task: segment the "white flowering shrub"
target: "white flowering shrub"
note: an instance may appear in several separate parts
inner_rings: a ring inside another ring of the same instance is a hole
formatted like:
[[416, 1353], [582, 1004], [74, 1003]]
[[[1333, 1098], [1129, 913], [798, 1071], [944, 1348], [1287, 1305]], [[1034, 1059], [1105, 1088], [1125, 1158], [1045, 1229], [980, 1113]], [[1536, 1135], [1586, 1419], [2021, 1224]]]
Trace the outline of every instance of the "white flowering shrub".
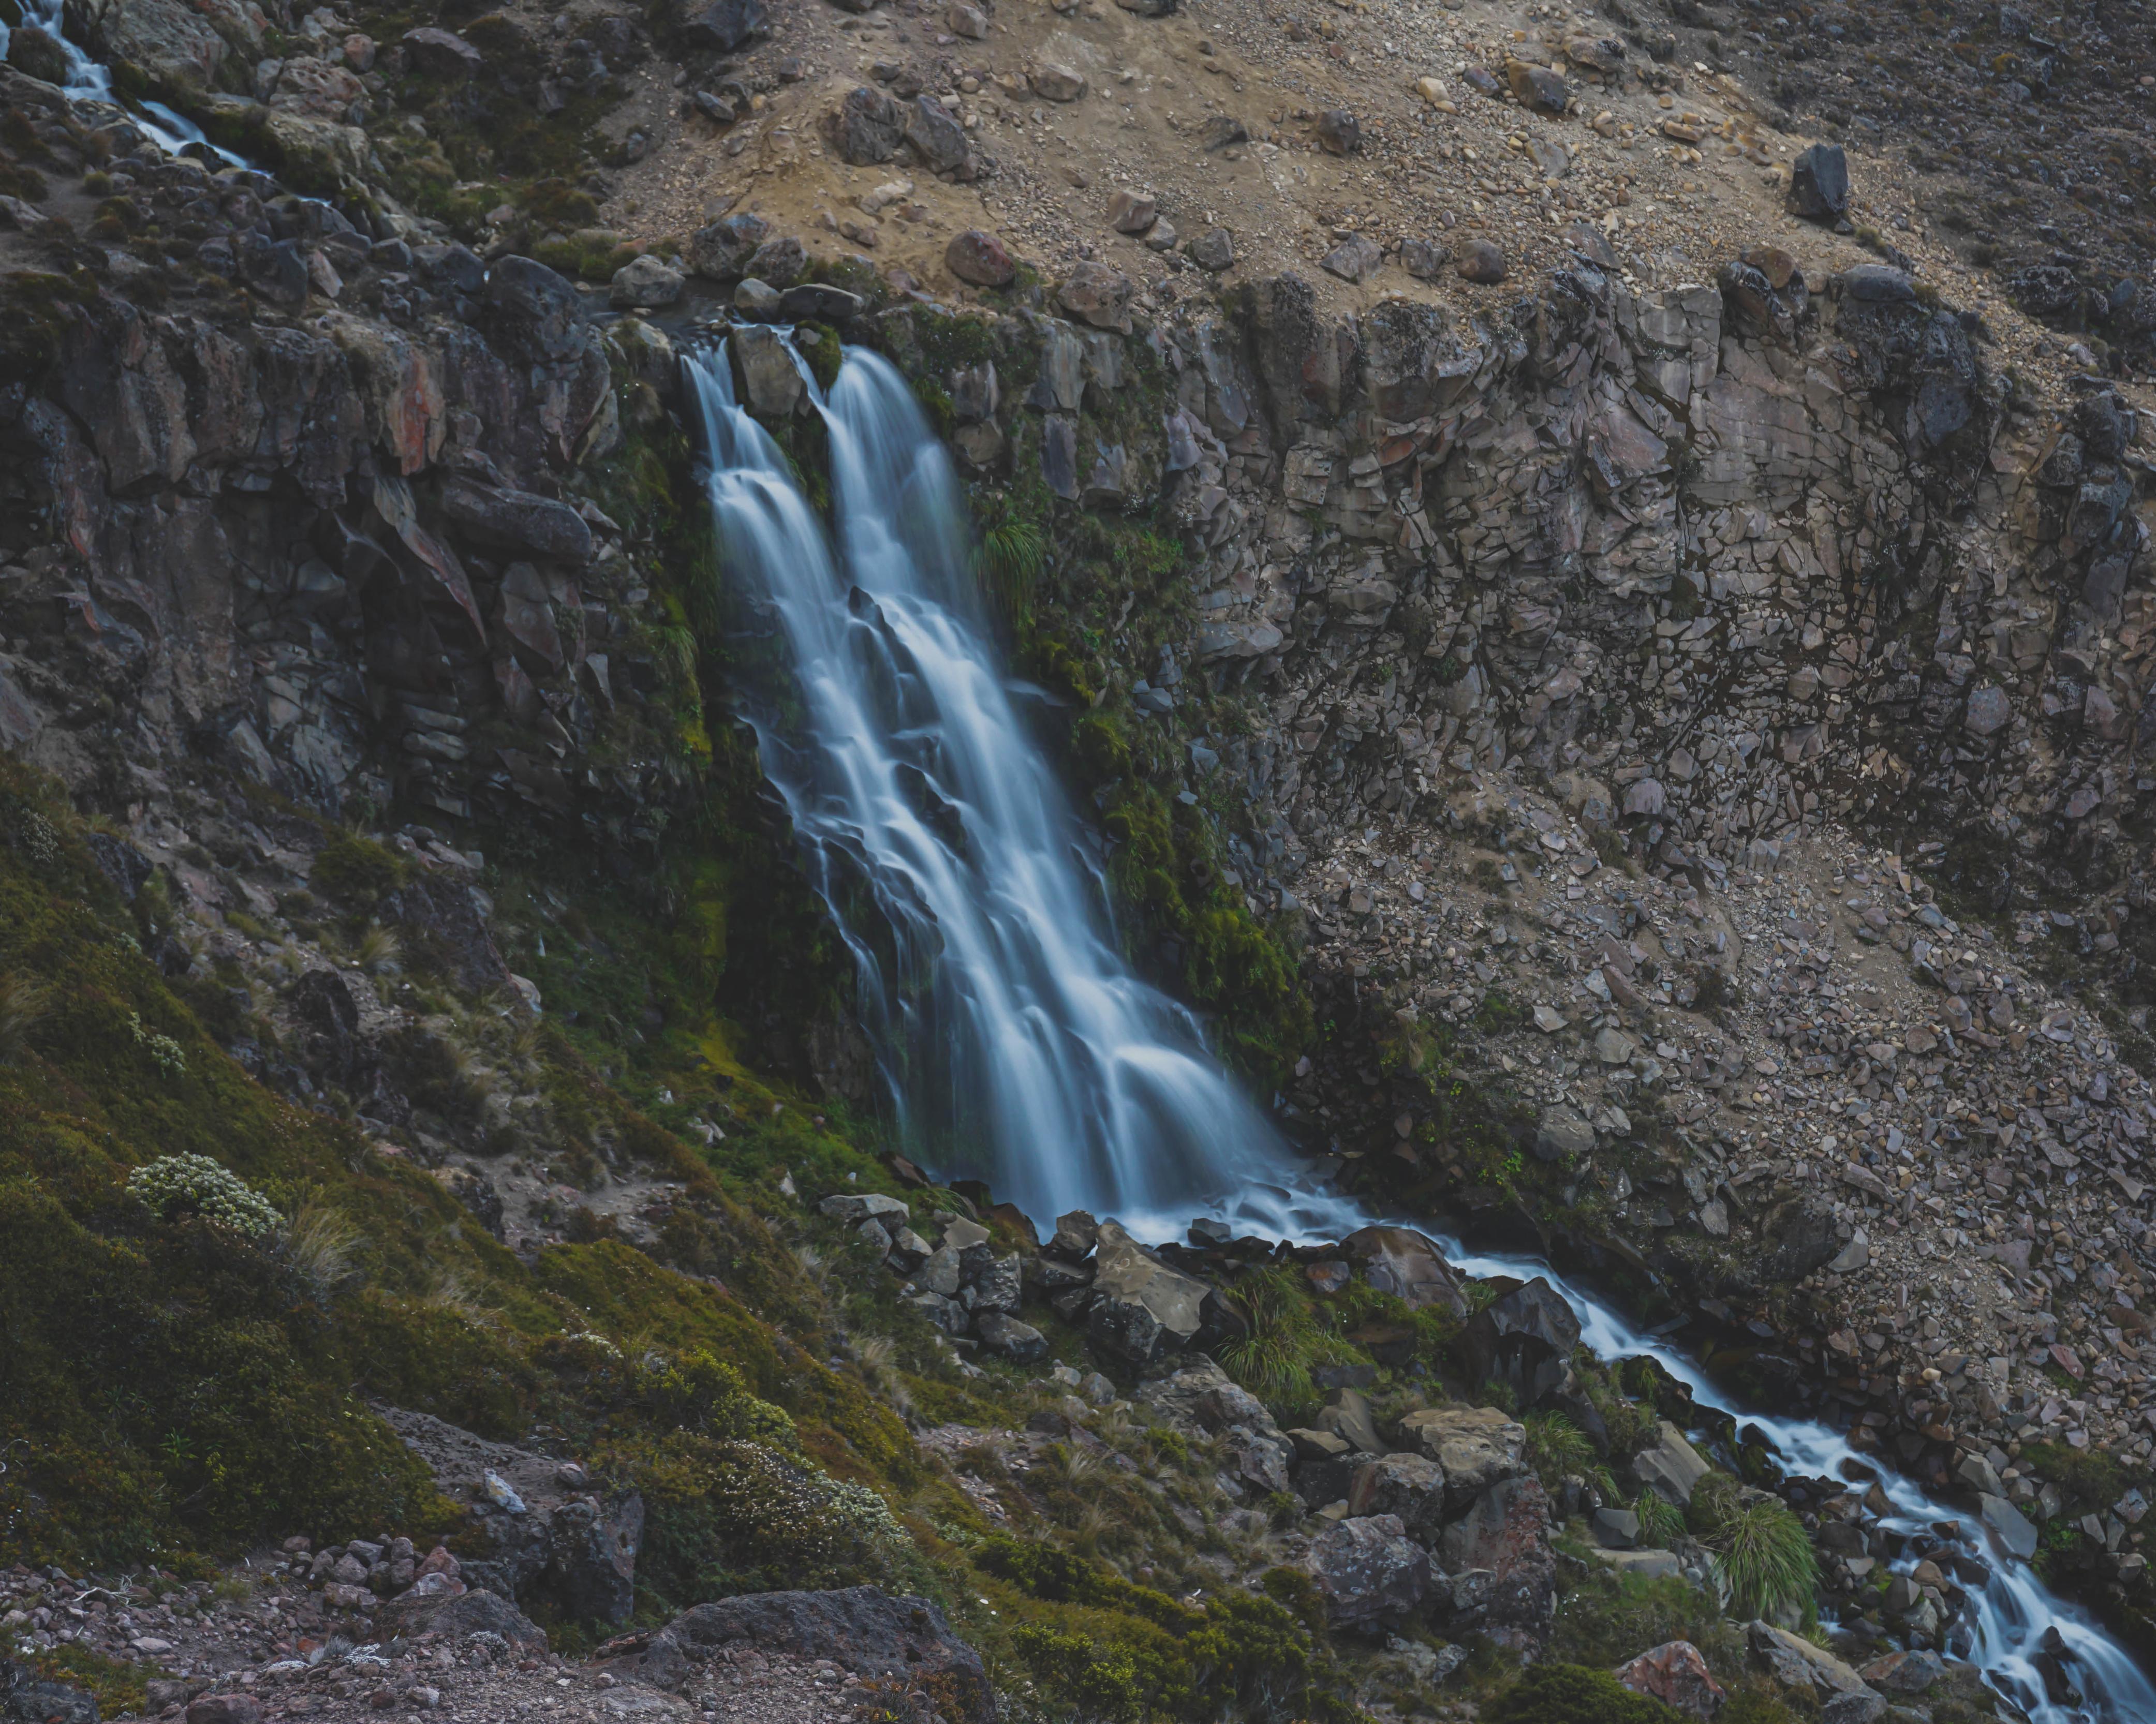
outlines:
[[278, 1229], [281, 1218], [266, 1198], [209, 1157], [193, 1154], [161, 1157], [133, 1170], [126, 1189], [162, 1219], [177, 1213], [194, 1213], [217, 1223], [249, 1240], [259, 1239]]
[[167, 1035], [145, 1029], [138, 1013], [130, 1013], [131, 1029], [137, 1046], [148, 1053], [162, 1074], [168, 1078], [182, 1075], [186, 1070], [185, 1053], [177, 1041]]

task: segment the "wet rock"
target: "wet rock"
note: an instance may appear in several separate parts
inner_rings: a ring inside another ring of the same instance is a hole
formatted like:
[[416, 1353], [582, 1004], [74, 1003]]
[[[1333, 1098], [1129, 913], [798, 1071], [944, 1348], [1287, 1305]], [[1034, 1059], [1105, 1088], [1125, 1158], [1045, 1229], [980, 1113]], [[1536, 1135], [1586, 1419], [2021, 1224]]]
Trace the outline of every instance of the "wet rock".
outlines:
[[706, 3], [687, 7], [680, 33], [688, 47], [723, 54], [734, 53], [765, 27], [766, 18], [763, 0], [706, 0]]
[[1321, 267], [1338, 278], [1356, 285], [1372, 278], [1382, 266], [1382, 254], [1375, 243], [1362, 234], [1352, 234], [1328, 252], [1321, 261]]
[[954, 235], [945, 249], [945, 265], [957, 279], [975, 285], [995, 288], [1008, 286], [1015, 278], [1017, 264], [999, 237], [980, 228], [968, 228]]
[[1507, 83], [1517, 100], [1532, 112], [1561, 115], [1566, 110], [1569, 99], [1568, 88], [1562, 76], [1551, 69], [1515, 59], [1507, 63], [1506, 69]]
[[1461, 1280], [1432, 1239], [1410, 1229], [1372, 1225], [1358, 1229], [1340, 1243], [1343, 1254], [1360, 1265], [1364, 1277], [1374, 1289], [1401, 1299], [1414, 1311], [1436, 1306], [1464, 1317], [1467, 1309]]
[[1397, 1516], [1345, 1519], [1311, 1541], [1309, 1570], [1327, 1603], [1329, 1619], [1336, 1627], [1367, 1632], [1403, 1624], [1422, 1605], [1431, 1584], [1430, 1553], [1409, 1539]]
[[1362, 132], [1358, 119], [1352, 111], [1343, 109], [1332, 109], [1321, 112], [1316, 124], [1317, 136], [1321, 146], [1328, 154], [1343, 156], [1358, 152], [1362, 146]]
[[871, 85], [860, 85], [850, 90], [842, 100], [831, 121], [833, 141], [843, 160], [855, 166], [870, 165], [889, 161], [896, 154], [906, 132], [906, 112], [891, 96]]
[[825, 283], [803, 282], [786, 290], [780, 298], [779, 316], [787, 321], [815, 322], [842, 326], [860, 315], [867, 304], [860, 295]]
[[1851, 191], [1846, 157], [1840, 146], [1815, 142], [1799, 154], [1793, 162], [1786, 207], [1791, 213], [1805, 219], [1831, 224], [1846, 218]]
[[1045, 1249], [1072, 1262], [1081, 1261], [1093, 1251], [1100, 1225], [1089, 1213], [1078, 1209], [1058, 1217], [1055, 1232]]
[[485, 57], [477, 47], [452, 32], [428, 25], [407, 31], [400, 40], [413, 69], [429, 76], [459, 80], [469, 79], [483, 68]]
[[1185, 254], [1201, 267], [1214, 273], [1224, 271], [1234, 265], [1236, 255], [1234, 239], [1229, 229], [1215, 227], [1194, 237], [1185, 244]]
[[733, 280], [742, 275], [748, 259], [769, 236], [770, 224], [761, 217], [747, 212], [737, 212], [699, 229], [691, 236], [687, 249], [687, 262], [698, 275], [714, 280]]
[[1468, 1362], [1471, 1382], [1499, 1381], [1512, 1388], [1522, 1407], [1531, 1407], [1564, 1383], [1570, 1354], [1579, 1341], [1580, 1326], [1569, 1306], [1544, 1277], [1539, 1276], [1502, 1297], [1471, 1318], [1462, 1331], [1460, 1344]]
[[1662, 1644], [1637, 1656], [1614, 1671], [1618, 1680], [1635, 1692], [1649, 1696], [1681, 1714], [1707, 1724], [1719, 1714], [1727, 1701], [1726, 1691], [1713, 1676], [1701, 1650], [1687, 1641], [1677, 1640]]
[[649, 254], [637, 257], [614, 274], [610, 285], [609, 302], [616, 309], [651, 309], [670, 305], [680, 299], [685, 285], [684, 275]]
[[2008, 1553], [2023, 1561], [2032, 1560], [2040, 1538], [2035, 1527], [2011, 1502], [2000, 1496], [1984, 1496], [1979, 1501], [1979, 1516]]
[[1080, 263], [1059, 289], [1058, 299], [1064, 309], [1091, 326], [1129, 332], [1128, 305], [1136, 290], [1134, 283], [1129, 277], [1106, 264], [1091, 261]]
[[1476, 285], [1495, 285], [1505, 280], [1508, 266], [1504, 252], [1491, 241], [1475, 236], [1466, 240], [1460, 248], [1455, 267], [1460, 277]]

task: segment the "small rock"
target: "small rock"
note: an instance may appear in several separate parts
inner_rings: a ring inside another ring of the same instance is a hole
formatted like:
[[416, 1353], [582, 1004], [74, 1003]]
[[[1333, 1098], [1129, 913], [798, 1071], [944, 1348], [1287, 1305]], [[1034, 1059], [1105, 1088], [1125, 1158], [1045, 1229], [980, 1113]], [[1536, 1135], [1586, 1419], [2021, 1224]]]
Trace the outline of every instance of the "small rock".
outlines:
[[976, 41], [984, 39], [988, 31], [988, 18], [978, 8], [963, 0], [953, 0], [945, 13], [946, 23], [953, 34], [965, 39]]
[[1236, 255], [1233, 236], [1227, 228], [1216, 227], [1192, 238], [1185, 245], [1185, 254], [1203, 268], [1216, 274], [1233, 267]]
[[1128, 305], [1137, 285], [1129, 277], [1106, 264], [1090, 261], [1079, 264], [1059, 290], [1058, 299], [1065, 309], [1091, 326], [1128, 332]]
[[1016, 264], [1000, 238], [985, 230], [972, 228], [955, 234], [946, 248], [945, 262], [951, 273], [960, 280], [977, 286], [1001, 287], [1009, 285], [1016, 275]]
[[1474, 238], [1468, 240], [1461, 249], [1456, 265], [1457, 272], [1465, 280], [1479, 285], [1495, 285], [1505, 280], [1508, 266], [1504, 253], [1493, 243], [1486, 239]]
[[1351, 234], [1325, 255], [1320, 264], [1327, 272], [1351, 283], [1360, 284], [1375, 275], [1382, 265], [1382, 255], [1376, 244], [1363, 234]]
[[1034, 69], [1029, 75], [1029, 83], [1034, 93], [1045, 100], [1059, 103], [1072, 102], [1083, 97], [1088, 86], [1083, 75], [1067, 67], [1050, 62]]
[[1143, 243], [1148, 249], [1161, 253], [1173, 250], [1178, 243], [1179, 234], [1172, 223], [1163, 218], [1158, 219], [1144, 237]]
[[1441, 275], [1448, 254], [1442, 246], [1430, 240], [1409, 237], [1400, 243], [1399, 256], [1401, 267], [1413, 278], [1426, 281], [1436, 280]]
[[1519, 102], [1532, 111], [1559, 115], [1565, 111], [1569, 100], [1568, 87], [1561, 75], [1549, 69], [1516, 59], [1507, 63], [1507, 83]]
[[1106, 211], [1111, 226], [1117, 232], [1131, 235], [1141, 235], [1152, 227], [1158, 215], [1157, 199], [1150, 194], [1127, 188], [1117, 190], [1111, 197]]
[[1343, 156], [1359, 152], [1362, 144], [1362, 134], [1358, 120], [1352, 111], [1343, 109], [1332, 109], [1320, 113], [1317, 123], [1317, 136], [1322, 148], [1330, 154]]

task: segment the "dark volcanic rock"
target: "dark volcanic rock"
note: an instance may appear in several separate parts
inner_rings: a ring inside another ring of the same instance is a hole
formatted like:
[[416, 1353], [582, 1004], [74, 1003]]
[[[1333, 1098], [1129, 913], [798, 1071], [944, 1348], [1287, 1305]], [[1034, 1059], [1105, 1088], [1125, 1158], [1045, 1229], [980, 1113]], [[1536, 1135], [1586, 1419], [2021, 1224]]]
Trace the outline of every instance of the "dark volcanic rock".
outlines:
[[1843, 219], [1847, 213], [1851, 188], [1845, 154], [1840, 146], [1815, 142], [1793, 162], [1787, 202], [1789, 212], [1806, 219], [1830, 223]]

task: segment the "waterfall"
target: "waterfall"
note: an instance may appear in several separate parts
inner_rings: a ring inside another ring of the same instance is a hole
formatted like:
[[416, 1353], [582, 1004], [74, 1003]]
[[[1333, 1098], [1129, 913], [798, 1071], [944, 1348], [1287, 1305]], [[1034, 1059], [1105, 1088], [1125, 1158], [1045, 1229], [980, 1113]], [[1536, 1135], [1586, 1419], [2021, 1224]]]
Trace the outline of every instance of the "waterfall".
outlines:
[[[1378, 1218], [1312, 1183], [1269, 1122], [1209, 1056], [1194, 1016], [1133, 973], [1119, 952], [1101, 868], [1028, 721], [1038, 695], [1013, 683], [1001, 664], [971, 576], [966, 511], [951, 467], [901, 376], [878, 356], [851, 349], [827, 398], [809, 382], [829, 437], [836, 547], [793, 482], [787, 458], [735, 398], [724, 347], [684, 361], [704, 429], [709, 498], [729, 580], [778, 629], [790, 685], [751, 707], [766, 770], [789, 806], [805, 865], [855, 957], [861, 1012], [901, 1128], [940, 1167], [979, 1175], [1039, 1222], [1075, 1207], [1117, 1217], [1142, 1237], [1177, 1237], [1199, 1215], [1276, 1237], [1327, 1241]], [[2056, 1598], [1972, 1518], [1928, 1496], [1821, 1424], [1749, 1414], [1722, 1394], [1680, 1353], [1642, 1333], [1543, 1262], [1476, 1255], [1440, 1237], [1446, 1257], [1468, 1275], [1547, 1276], [1580, 1316], [1584, 1342], [1602, 1359], [1651, 1356], [1708, 1407], [1753, 1429], [1792, 1474], [1881, 1481], [1897, 1531], [1948, 1535], [1989, 1562], [1993, 1576], [1955, 1625], [1950, 1648], [2039, 1724], [2156, 1720], [2156, 1691], [2127, 1654], [2078, 1609]], [[2081, 1701], [2051, 1701], [2035, 1656], [2052, 1634]]]

